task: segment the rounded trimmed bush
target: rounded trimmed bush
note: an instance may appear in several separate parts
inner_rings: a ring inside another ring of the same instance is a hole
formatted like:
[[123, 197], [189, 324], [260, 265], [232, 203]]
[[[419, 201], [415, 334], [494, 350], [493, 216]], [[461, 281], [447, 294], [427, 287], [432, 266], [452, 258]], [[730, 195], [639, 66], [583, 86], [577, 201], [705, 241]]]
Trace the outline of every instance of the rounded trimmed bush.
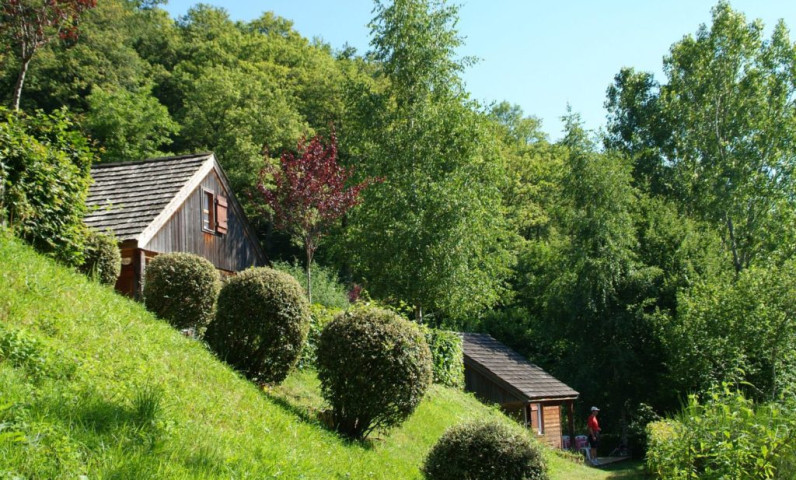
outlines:
[[220, 287], [219, 274], [211, 262], [197, 255], [188, 253], [169, 253], [156, 256], [147, 266], [145, 271], [144, 302], [148, 310], [165, 320], [178, 329], [192, 328], [201, 329], [209, 323], [213, 316], [213, 310]]
[[115, 237], [111, 234], [105, 234], [89, 230], [84, 249], [84, 261], [80, 268], [83, 273], [105, 285], [115, 285], [121, 271], [121, 254]]
[[232, 278], [224, 285], [219, 296], [215, 320], [210, 324], [204, 338], [218, 356], [253, 380], [268, 383], [278, 383], [284, 380], [291, 368], [296, 364], [307, 336], [310, 322], [310, 310], [302, 287], [289, 274], [264, 267], [247, 270]]
[[410, 416], [422, 399], [433, 379], [431, 354], [423, 334], [417, 325], [388, 310], [369, 308], [356, 310], [338, 315], [322, 332], [317, 351], [318, 374], [324, 398], [331, 404], [336, 427], [341, 433], [356, 438], [363, 438], [376, 429], [383, 430], [401, 423]]
[[476, 422], [451, 427], [430, 450], [422, 469], [427, 480], [460, 480], [464, 478], [476, 480], [548, 480], [547, 466], [540, 448], [523, 432], [503, 424], [492, 422]]

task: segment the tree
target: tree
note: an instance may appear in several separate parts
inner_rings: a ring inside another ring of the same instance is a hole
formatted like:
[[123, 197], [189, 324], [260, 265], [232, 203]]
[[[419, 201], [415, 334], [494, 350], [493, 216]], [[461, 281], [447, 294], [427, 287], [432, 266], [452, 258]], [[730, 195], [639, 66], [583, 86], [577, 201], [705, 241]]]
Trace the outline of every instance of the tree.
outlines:
[[90, 168], [95, 156], [88, 141], [65, 108], [49, 114], [39, 111], [31, 115], [10, 111], [0, 106], [0, 181], [4, 182], [0, 190], [0, 209], [11, 230], [38, 250], [70, 266], [82, 265], [87, 230], [83, 220], [87, 210], [85, 201], [91, 183]]
[[151, 88], [143, 88], [133, 93], [125, 89], [106, 90], [96, 86], [88, 97], [89, 109], [86, 125], [94, 137], [102, 146], [102, 160], [121, 161], [138, 160], [162, 155], [161, 148], [171, 143], [170, 136], [176, 134], [179, 127], [170, 117], [166, 108], [153, 97], [150, 92]]
[[362, 98], [356, 89], [357, 126], [363, 133], [353, 159], [364, 174], [386, 178], [384, 182], [365, 192], [365, 204], [350, 217], [346, 234], [354, 266], [371, 292], [379, 297], [405, 301], [414, 307], [416, 320], [422, 321], [425, 313], [436, 313], [449, 318], [462, 318], [494, 304], [500, 299], [512, 257], [507, 247], [513, 240], [505, 221], [500, 201], [501, 161], [486, 118], [467, 97], [458, 74], [470, 62], [453, 57], [461, 41], [454, 28], [457, 9], [442, 2], [423, 0], [400, 0], [388, 5], [376, 2], [376, 16], [371, 24], [373, 55], [380, 70], [376, 76], [384, 82], [384, 89]]
[[775, 401], [783, 394], [792, 394], [796, 388], [796, 326], [794, 315], [796, 308], [796, 263], [791, 259], [782, 265], [767, 268], [753, 267], [744, 270], [737, 278], [723, 281], [703, 282], [680, 294], [676, 320], [667, 331], [670, 345], [671, 385], [682, 392], [703, 391], [726, 382], [742, 381], [750, 396], [761, 401]]
[[789, 236], [796, 203], [793, 195], [796, 158], [796, 45], [790, 41], [787, 29], [782, 21], [776, 25], [770, 40], [763, 39], [763, 24], [759, 21], [748, 23], [743, 15], [732, 10], [726, 2], [720, 2], [713, 10], [712, 26], [700, 26], [695, 36], [688, 36], [672, 46], [663, 63], [668, 82], [658, 86], [650, 76], [626, 70], [617, 75], [615, 84], [609, 91], [609, 144], [634, 156], [640, 174], [648, 177], [654, 189], [678, 202], [685, 212], [710, 222], [720, 229], [736, 274], [773, 254], [786, 257], [792, 253], [782, 240]]
[[272, 219], [275, 227], [288, 233], [295, 242], [303, 246], [306, 256], [307, 294], [311, 303], [311, 266], [313, 257], [327, 228], [350, 209], [359, 203], [360, 192], [374, 180], [367, 180], [352, 186], [346, 186], [353, 173], [352, 169], [341, 166], [337, 161], [337, 142], [333, 131], [329, 143], [325, 147], [319, 134], [307, 143], [304, 139], [298, 143], [297, 152], [284, 152], [280, 158], [279, 167], [268, 163], [261, 171], [257, 187], [265, 203], [273, 212]]
[[14, 91], [12, 102], [15, 110], [19, 110], [19, 105], [25, 77], [31, 60], [36, 51], [56, 38], [63, 40], [76, 40], [78, 32], [78, 23], [83, 12], [96, 6], [96, 0], [5, 0], [0, 11], [0, 28], [7, 33], [18, 46], [21, 65]]

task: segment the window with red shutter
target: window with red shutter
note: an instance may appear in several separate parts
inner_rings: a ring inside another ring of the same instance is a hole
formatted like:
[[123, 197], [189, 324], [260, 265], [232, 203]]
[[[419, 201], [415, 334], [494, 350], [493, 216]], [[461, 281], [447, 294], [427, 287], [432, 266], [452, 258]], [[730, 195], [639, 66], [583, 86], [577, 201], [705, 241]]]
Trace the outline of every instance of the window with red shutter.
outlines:
[[222, 235], [226, 233], [228, 229], [227, 218], [227, 212], [228, 208], [227, 199], [221, 196], [218, 196], [216, 202], [216, 232]]

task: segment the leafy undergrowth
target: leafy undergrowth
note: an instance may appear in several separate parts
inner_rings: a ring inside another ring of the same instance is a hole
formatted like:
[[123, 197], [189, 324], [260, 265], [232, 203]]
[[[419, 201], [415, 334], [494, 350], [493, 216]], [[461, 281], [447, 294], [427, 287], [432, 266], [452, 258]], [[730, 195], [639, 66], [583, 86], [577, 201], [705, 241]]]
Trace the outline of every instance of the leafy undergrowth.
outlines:
[[[508, 422], [502, 415], [459, 391], [434, 386], [407, 424], [363, 444], [350, 443], [321, 427], [316, 413], [323, 408], [316, 377], [310, 372], [295, 372], [282, 386], [261, 391], [214, 358], [200, 343], [185, 338], [167, 324], [152, 317], [142, 307], [39, 256], [0, 231], [0, 357], [0, 478], [75, 478], [83, 474], [90, 478], [165, 478], [420, 479], [418, 468], [428, 450], [448, 426], [470, 419], [492, 417]], [[550, 454], [552, 478], [611, 478], [611, 474], [579, 466]]]

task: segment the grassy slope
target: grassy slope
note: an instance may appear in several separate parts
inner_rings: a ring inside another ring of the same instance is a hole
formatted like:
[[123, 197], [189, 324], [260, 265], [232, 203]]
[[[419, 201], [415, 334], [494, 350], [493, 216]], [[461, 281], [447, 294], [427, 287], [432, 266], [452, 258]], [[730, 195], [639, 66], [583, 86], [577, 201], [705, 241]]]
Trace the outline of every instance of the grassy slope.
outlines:
[[[407, 424], [365, 445], [349, 443], [320, 427], [313, 419], [311, 409], [320, 405], [315, 377], [308, 373], [295, 373], [283, 386], [263, 393], [217, 360], [198, 343], [184, 338], [166, 324], [152, 317], [140, 306], [40, 257], [0, 230], [0, 345], [6, 352], [0, 364], [0, 477], [73, 478], [82, 473], [94, 478], [382, 478], [386, 479], [419, 478], [418, 467], [426, 453], [447, 426], [469, 419], [491, 417], [505, 421], [505, 417], [460, 392], [435, 386]], [[550, 455], [553, 478], [612, 478], [612, 474], [589, 469]]]

